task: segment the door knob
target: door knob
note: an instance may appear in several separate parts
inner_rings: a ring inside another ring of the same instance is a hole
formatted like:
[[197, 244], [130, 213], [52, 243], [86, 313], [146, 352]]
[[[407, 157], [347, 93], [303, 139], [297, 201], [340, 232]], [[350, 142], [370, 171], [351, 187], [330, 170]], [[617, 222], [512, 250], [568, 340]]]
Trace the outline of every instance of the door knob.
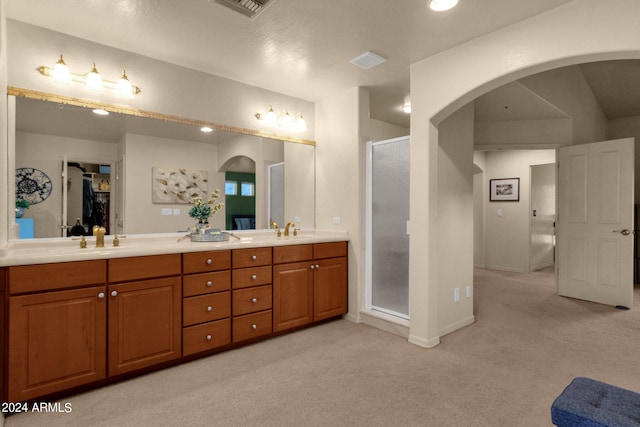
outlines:
[[614, 230], [613, 233], [617, 233], [615, 232], [622, 234], [623, 236], [627, 236], [631, 234], [631, 231], [628, 229], [623, 229], [621, 230]]

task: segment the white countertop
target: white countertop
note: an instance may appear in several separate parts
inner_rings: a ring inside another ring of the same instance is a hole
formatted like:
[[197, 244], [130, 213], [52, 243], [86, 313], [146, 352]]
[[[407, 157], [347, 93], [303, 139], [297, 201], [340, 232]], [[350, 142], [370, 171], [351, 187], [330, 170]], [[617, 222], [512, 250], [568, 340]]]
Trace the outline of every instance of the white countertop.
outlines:
[[80, 238], [57, 238], [18, 240], [9, 242], [6, 248], [0, 248], [0, 267], [9, 266], [102, 259], [204, 251], [258, 247], [345, 241], [350, 239], [347, 232], [312, 230], [300, 230], [297, 236], [277, 237], [275, 230], [260, 230], [256, 231], [234, 231], [227, 242], [193, 242], [183, 233], [163, 233], [120, 236], [120, 246], [113, 246], [113, 235], [105, 236], [105, 244], [103, 248], [95, 248], [95, 237], [86, 237], [87, 248], [80, 248]]

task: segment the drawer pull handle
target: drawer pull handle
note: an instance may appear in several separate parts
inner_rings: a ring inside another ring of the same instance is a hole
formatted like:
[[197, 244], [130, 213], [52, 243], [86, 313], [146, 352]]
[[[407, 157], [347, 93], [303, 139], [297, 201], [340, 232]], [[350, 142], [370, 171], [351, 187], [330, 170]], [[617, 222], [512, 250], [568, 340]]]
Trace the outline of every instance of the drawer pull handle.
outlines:
[[257, 325], [256, 324], [252, 324], [252, 326], [251, 326], [253, 330], [256, 330], [257, 329]]
[[257, 279], [257, 275], [253, 275], [251, 276], [252, 280], [256, 280]]
[[256, 298], [252, 298], [252, 303], [257, 303], [258, 299]]
[[116, 297], [118, 294], [118, 292], [114, 290], [114, 291], [111, 292], [111, 296], [114, 297]]
[[253, 260], [257, 260], [257, 256], [255, 255], [254, 255], [250, 258]]
[[207, 281], [206, 285], [209, 287], [213, 286], [212, 285], [212, 281]]
[[211, 312], [213, 310], [212, 306], [208, 306], [207, 309], [208, 312]]
[[211, 335], [207, 335], [206, 338], [207, 341], [211, 341], [212, 340], [212, 336]]
[[211, 265], [213, 261], [211, 260], [213, 259], [207, 259], [206, 263], [209, 265]]
[[101, 299], [103, 299], [105, 297], [105, 293], [101, 292], [98, 294], [98, 298]]

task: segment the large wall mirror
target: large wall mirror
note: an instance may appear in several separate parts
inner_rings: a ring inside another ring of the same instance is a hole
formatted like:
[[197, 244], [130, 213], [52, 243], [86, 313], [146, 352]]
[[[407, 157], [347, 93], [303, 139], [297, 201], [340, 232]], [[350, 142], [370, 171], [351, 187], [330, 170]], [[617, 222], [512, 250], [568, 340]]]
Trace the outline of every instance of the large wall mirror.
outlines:
[[[96, 223], [104, 224], [110, 234], [138, 234], [182, 231], [195, 224], [188, 214], [192, 204], [186, 203], [192, 187], [205, 188], [209, 192], [220, 188], [226, 207], [212, 218], [213, 226], [224, 229], [268, 228], [272, 222], [294, 221], [299, 228], [313, 228], [315, 224], [315, 145], [278, 140], [261, 136], [217, 130], [206, 134], [188, 120], [163, 119], [161, 114], [145, 117], [118, 112], [102, 115], [95, 114], [90, 108], [47, 99], [43, 100], [9, 95], [9, 126], [15, 125], [15, 133], [10, 132], [10, 143], [15, 142], [16, 194], [32, 201], [20, 222], [29, 222], [33, 228], [33, 238], [67, 237], [78, 221], [85, 229]], [[236, 194], [231, 193], [235, 182]]]

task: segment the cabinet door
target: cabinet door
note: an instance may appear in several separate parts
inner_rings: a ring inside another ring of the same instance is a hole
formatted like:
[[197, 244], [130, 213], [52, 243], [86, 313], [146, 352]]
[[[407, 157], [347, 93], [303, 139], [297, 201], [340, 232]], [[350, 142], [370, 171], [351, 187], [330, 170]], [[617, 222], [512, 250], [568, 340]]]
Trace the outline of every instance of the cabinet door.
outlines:
[[109, 336], [109, 375], [117, 375], [181, 357], [181, 334], [182, 330], [181, 317], [181, 277], [166, 278], [110, 285], [108, 290], [109, 306], [108, 314]]
[[313, 319], [314, 321], [330, 318], [347, 312], [347, 261], [345, 257], [314, 261], [314, 309]]
[[19, 402], [77, 386], [87, 384], [105, 378], [106, 354], [106, 287], [102, 286], [66, 291], [50, 292], [24, 296], [10, 297], [9, 302], [8, 401]]
[[273, 266], [273, 311], [274, 331], [280, 331], [307, 324], [313, 320], [313, 271], [311, 268], [311, 262], [297, 262], [299, 263], [282, 264]]

